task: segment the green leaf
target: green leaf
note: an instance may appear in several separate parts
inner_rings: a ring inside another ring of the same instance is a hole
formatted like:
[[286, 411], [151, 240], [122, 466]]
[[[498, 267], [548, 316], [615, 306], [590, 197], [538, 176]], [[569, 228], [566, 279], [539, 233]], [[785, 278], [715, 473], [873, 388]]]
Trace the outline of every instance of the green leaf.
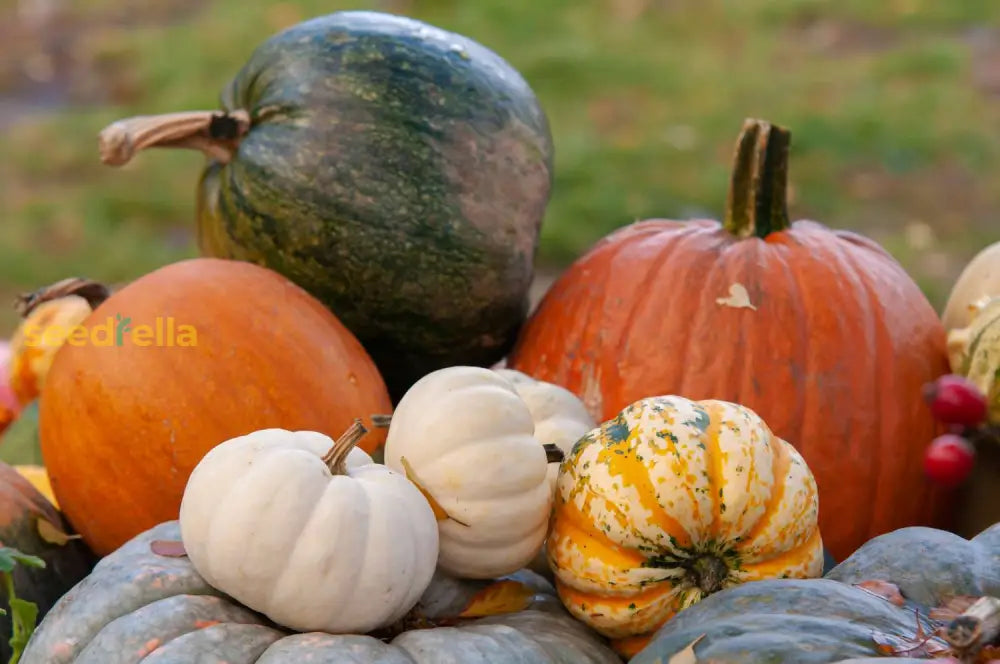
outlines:
[[38, 568], [46, 568], [45, 561], [36, 556], [26, 554], [12, 547], [2, 546], [0, 549], [0, 572], [8, 573], [12, 572], [15, 566], [19, 564], [29, 567]]
[[15, 597], [9, 600], [12, 614], [12, 636], [9, 642], [12, 649], [12, 656], [8, 664], [17, 664], [33, 633], [36, 625], [38, 610], [37, 604]]
[[7, 664], [17, 664], [34, 631], [37, 619], [38, 609], [37, 605], [32, 602], [18, 598], [15, 591], [12, 572], [16, 565], [20, 564], [27, 567], [38, 568], [46, 567], [45, 561], [36, 556], [26, 554], [12, 547], [0, 546], [0, 576], [2, 576], [3, 588], [6, 592], [12, 621], [12, 636], [9, 642], [12, 649], [12, 656]]

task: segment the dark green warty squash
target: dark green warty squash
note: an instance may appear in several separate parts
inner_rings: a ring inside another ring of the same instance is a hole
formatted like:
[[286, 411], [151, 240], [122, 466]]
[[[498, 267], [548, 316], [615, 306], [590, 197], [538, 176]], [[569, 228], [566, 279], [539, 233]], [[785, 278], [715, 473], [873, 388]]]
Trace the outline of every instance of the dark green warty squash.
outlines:
[[126, 163], [138, 150], [155, 146], [198, 148], [210, 156], [198, 189], [199, 246], [204, 254], [256, 262], [281, 273], [323, 301], [356, 334], [377, 363], [396, 400], [419, 377], [441, 367], [458, 364], [489, 366], [506, 355], [526, 315], [540, 228], [552, 185], [553, 147], [547, 119], [531, 88], [517, 71], [495, 53], [472, 40], [413, 19], [375, 12], [347, 11], [312, 19], [287, 29], [260, 45], [222, 94], [222, 110], [145, 116], [115, 122], [100, 134], [101, 159], [112, 166]]
[[[567, 614], [550, 583], [525, 569], [510, 577], [535, 592], [526, 610], [463, 621], [452, 626], [434, 626], [434, 622], [461, 612], [475, 595], [493, 582], [460, 580], [437, 574], [415, 608], [421, 619], [406, 620], [388, 633], [371, 635], [292, 634], [209, 586], [185, 556], [161, 555], [153, 550], [154, 541], [176, 542], [181, 538], [177, 521], [170, 521], [142, 533], [99, 562], [90, 575], [68, 592], [41, 622], [32, 637], [19, 664], [184, 664], [196, 663], [271, 664], [620, 664], [620, 659], [600, 637]], [[350, 606], [330, 609], [351, 611]]]
[[[629, 664], [663, 664], [701, 636], [693, 649], [699, 660], [722, 664], [770, 664], [774, 663], [821, 664], [887, 656], [878, 644], [900, 650], [913, 646], [919, 620], [924, 635], [931, 634], [942, 622], [930, 620], [930, 609], [942, 607], [956, 597], [1000, 596], [1000, 523], [969, 540], [945, 531], [922, 527], [903, 528], [872, 539], [820, 579], [802, 580], [780, 579], [754, 582], [728, 588], [679, 613], [659, 630], [644, 649], [631, 659]], [[931, 646], [946, 647], [944, 641], [932, 641]]]

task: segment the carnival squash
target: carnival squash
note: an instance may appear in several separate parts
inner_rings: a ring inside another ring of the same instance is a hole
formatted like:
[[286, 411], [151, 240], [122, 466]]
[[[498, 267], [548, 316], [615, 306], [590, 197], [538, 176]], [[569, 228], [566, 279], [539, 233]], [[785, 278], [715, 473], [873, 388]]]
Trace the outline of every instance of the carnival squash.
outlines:
[[260, 45], [223, 92], [221, 111], [134, 118], [113, 124], [100, 134], [103, 162], [123, 165], [139, 150], [159, 145], [201, 148], [209, 157], [198, 191], [199, 242], [203, 254], [261, 263], [289, 277], [330, 307], [372, 354], [396, 401], [421, 375], [456, 363], [489, 366], [507, 353], [528, 311], [534, 257], [552, 180], [553, 147], [546, 117], [529, 85], [503, 58], [470, 39], [409, 18], [374, 12], [348, 11], [318, 17], [289, 28]]
[[426, 494], [439, 516], [440, 548], [439, 566], [446, 572], [464, 578], [490, 578], [517, 571], [535, 557], [545, 538], [553, 496], [547, 477], [547, 457], [542, 444], [533, 436], [535, 426], [530, 410], [509, 381], [490, 369], [458, 365], [430, 373], [412, 386], [394, 410], [385, 445], [385, 464], [410, 478]]
[[967, 540], [951, 533], [924, 527], [907, 527], [872, 539], [819, 580], [769, 580], [728, 588], [681, 612], [658, 631], [647, 647], [630, 660], [630, 664], [662, 664], [694, 642], [693, 651], [696, 660], [721, 664], [769, 664], [773, 662], [793, 662], [797, 664], [825, 664], [842, 660], [881, 657], [896, 654], [900, 657], [943, 656], [949, 653], [948, 630], [934, 634], [974, 599], [986, 596], [1000, 597], [1000, 523]]
[[[227, 439], [268, 428], [315, 431], [336, 437], [357, 417], [388, 412], [392, 406], [380, 375], [357, 339], [320, 303], [276, 272], [245, 262], [200, 257], [162, 267], [117, 290], [75, 329], [55, 355], [39, 400], [39, 432], [42, 454], [57, 499], [73, 525], [95, 551], [103, 556], [152, 525], [176, 517], [188, 475], [208, 450]], [[385, 436], [376, 431], [361, 445], [371, 451]]]
[[953, 493], [926, 482], [922, 466], [923, 450], [941, 430], [920, 398], [922, 386], [948, 371], [944, 330], [931, 304], [901, 266], [873, 240], [811, 221], [790, 221], [785, 202], [789, 132], [762, 121], [748, 120], [738, 140], [728, 205], [723, 223], [711, 220], [676, 221], [655, 219], [634, 223], [604, 238], [563, 273], [541, 301], [508, 360], [509, 365], [540, 380], [560, 384], [580, 396], [598, 421], [608, 419], [631, 403], [651, 395], [676, 394], [693, 399], [720, 399], [741, 404], [757, 412], [779, 437], [795, 445], [815, 474], [823, 507], [820, 524], [830, 551], [841, 560], [872, 536], [908, 525], [948, 525]]
[[211, 585], [290, 630], [336, 633], [368, 632], [396, 622], [414, 606], [431, 581], [438, 558], [438, 531], [435, 515], [416, 487], [402, 475], [392, 472], [355, 446], [367, 432], [358, 420], [336, 442], [326, 435], [308, 431], [262, 430], [223, 442], [208, 452], [192, 472], [184, 492], [179, 519], [184, 546], [196, 570]]
[[[7, 464], [0, 463], [0, 543], [41, 559], [45, 562], [45, 568], [35, 568], [18, 565], [13, 568], [12, 579], [18, 598], [37, 605], [39, 619], [45, 616], [56, 602], [91, 571], [98, 558], [77, 537], [60, 541], [63, 535], [73, 535], [70, 527], [58, 511], [28, 480]], [[9, 604], [6, 592], [0, 592], [0, 608], [8, 613], [0, 618], [0, 661], [7, 663], [11, 656], [10, 640], [12, 633]]]
[[438, 574], [408, 618], [390, 630], [369, 635], [292, 634], [273, 625], [262, 616], [228, 599], [199, 576], [190, 560], [175, 549], [180, 532], [177, 522], [167, 522], [144, 532], [101, 561], [90, 575], [65, 596], [36, 629], [19, 664], [124, 664], [208, 661], [232, 664], [323, 664], [335, 662], [366, 664], [619, 664], [620, 660], [600, 638], [566, 614], [543, 579], [525, 572], [509, 578], [534, 590], [523, 609], [482, 618], [461, 618], [462, 609], [477, 595], [492, 585], [492, 581], [458, 581]]
[[574, 616], [610, 638], [645, 637], [682, 610], [710, 595], [735, 584], [777, 577], [817, 578], [823, 571], [823, 545], [817, 522], [819, 506], [816, 485], [809, 469], [794, 447], [776, 437], [755, 413], [736, 404], [710, 400], [695, 402], [674, 395], [639, 400], [583, 437], [563, 463], [547, 546], [560, 597]]

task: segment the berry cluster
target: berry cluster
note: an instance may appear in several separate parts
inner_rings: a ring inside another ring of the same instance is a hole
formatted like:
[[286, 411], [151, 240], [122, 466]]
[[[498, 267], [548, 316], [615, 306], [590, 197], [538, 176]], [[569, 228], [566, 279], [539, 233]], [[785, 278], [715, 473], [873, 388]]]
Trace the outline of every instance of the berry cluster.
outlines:
[[976, 455], [974, 441], [986, 427], [988, 406], [986, 397], [971, 381], [959, 375], [949, 374], [941, 377], [924, 387], [924, 398], [935, 418], [949, 427], [949, 432], [935, 438], [925, 453], [924, 464], [925, 473], [933, 480], [944, 485], [955, 486], [964, 481], [972, 471]]

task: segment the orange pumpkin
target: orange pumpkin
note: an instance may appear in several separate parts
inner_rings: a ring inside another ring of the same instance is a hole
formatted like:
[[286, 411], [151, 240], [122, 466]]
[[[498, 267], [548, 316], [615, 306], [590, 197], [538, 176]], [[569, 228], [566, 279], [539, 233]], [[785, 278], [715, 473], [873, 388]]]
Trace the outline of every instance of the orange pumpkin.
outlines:
[[814, 473], [820, 490], [820, 528], [832, 555], [842, 559], [871, 537], [911, 524], [947, 526], [952, 496], [926, 482], [922, 468], [923, 449], [940, 430], [921, 398], [921, 386], [948, 371], [944, 329], [929, 301], [900, 265], [875, 242], [854, 233], [830, 229], [813, 221], [789, 221], [785, 197], [789, 132], [764, 122], [749, 120], [739, 138], [725, 221], [639, 221], [606, 237], [572, 265], [551, 288], [523, 330], [508, 362], [512, 368], [576, 392], [599, 421], [609, 419], [629, 404], [652, 395], [677, 394], [694, 400], [717, 399], [739, 403], [761, 415], [776, 435], [797, 447]]
[[[392, 412], [385, 384], [365, 350], [337, 318], [301, 288], [269, 269], [238, 261], [198, 258], [162, 267], [115, 292], [69, 334], [52, 361], [40, 398], [39, 419], [41, 450], [54, 493], [70, 522], [95, 552], [104, 555], [155, 524], [177, 518], [185, 484], [191, 471], [209, 449], [228, 439], [266, 428], [312, 430], [336, 436], [356, 418]], [[370, 452], [384, 442], [385, 430], [374, 427], [362, 446]]]

